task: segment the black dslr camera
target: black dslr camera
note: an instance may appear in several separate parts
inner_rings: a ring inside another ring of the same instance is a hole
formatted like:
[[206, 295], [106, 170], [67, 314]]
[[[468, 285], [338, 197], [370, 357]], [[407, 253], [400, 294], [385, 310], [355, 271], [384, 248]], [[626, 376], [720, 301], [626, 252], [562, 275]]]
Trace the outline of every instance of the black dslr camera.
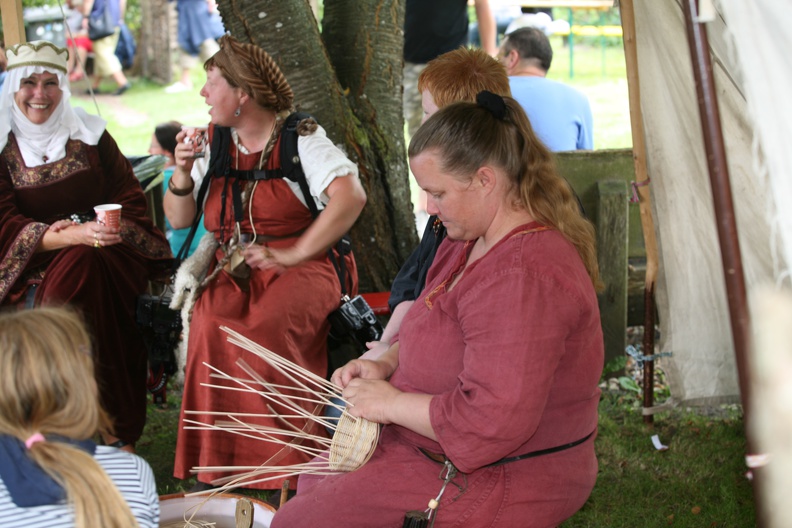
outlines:
[[329, 315], [332, 337], [340, 340], [348, 335], [365, 351], [365, 343], [371, 341], [377, 341], [382, 337], [383, 329], [378, 319], [364, 298], [359, 295], [351, 299], [348, 296], [344, 296], [340, 307]]
[[165, 388], [169, 377], [173, 375], [177, 369], [175, 350], [180, 340], [182, 329], [182, 322], [180, 312], [169, 308], [170, 297], [146, 294], [138, 296], [136, 311], [136, 320], [148, 351], [149, 377], [147, 384], [147, 388], [152, 395], [155, 403], [162, 404], [166, 402]]

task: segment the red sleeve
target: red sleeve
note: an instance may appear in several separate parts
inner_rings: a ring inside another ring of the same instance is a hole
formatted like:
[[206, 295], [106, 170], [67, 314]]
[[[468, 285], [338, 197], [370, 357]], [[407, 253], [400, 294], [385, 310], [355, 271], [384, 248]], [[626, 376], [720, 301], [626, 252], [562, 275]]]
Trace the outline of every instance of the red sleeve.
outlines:
[[15, 193], [11, 179], [5, 164], [0, 164], [0, 303], [2, 303], [33, 257], [36, 248], [49, 226], [25, 216], [18, 210], [15, 200]]

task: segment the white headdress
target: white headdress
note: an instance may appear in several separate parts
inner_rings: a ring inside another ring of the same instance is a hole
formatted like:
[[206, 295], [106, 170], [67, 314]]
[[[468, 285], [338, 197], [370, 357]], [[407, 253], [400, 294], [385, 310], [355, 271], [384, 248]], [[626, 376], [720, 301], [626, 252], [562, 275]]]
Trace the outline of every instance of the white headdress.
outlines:
[[[106, 121], [97, 116], [88, 114], [81, 108], [73, 108], [70, 103], [71, 92], [68, 81], [66, 62], [69, 51], [46, 41], [32, 41], [13, 46], [6, 51], [8, 73], [0, 95], [0, 152], [6, 146], [9, 132], [14, 132], [26, 165], [30, 167], [43, 164], [46, 157], [48, 163], [65, 157], [65, 146], [68, 139], [76, 139], [90, 145], [96, 145], [105, 129]], [[22, 79], [46, 72], [57, 75], [63, 96], [60, 103], [46, 122], [42, 124], [34, 124], [23, 114], [14, 101], [14, 94], [19, 90]]]

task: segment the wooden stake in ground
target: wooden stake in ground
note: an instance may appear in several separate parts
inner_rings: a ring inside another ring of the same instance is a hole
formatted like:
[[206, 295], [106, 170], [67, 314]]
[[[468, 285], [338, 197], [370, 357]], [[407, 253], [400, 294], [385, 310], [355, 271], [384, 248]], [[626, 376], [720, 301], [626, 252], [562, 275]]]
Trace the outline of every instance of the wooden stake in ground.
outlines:
[[[643, 356], [654, 356], [655, 315], [654, 308], [654, 290], [658, 267], [658, 251], [651, 206], [650, 179], [647, 168], [644, 128], [641, 106], [634, 9], [632, 0], [621, 0], [620, 6], [629, 95], [631, 126], [635, 172], [634, 190], [639, 200], [641, 222], [646, 254], [646, 267], [644, 301], [645, 310], [644, 318]], [[644, 364], [643, 406], [646, 411], [653, 406], [654, 374], [654, 360], [646, 360]], [[653, 423], [653, 414], [644, 414], [644, 423]]]
[[287, 502], [290, 483], [290, 479], [286, 479], [283, 484], [281, 490], [281, 494], [279, 504], [279, 508], [283, 506]]

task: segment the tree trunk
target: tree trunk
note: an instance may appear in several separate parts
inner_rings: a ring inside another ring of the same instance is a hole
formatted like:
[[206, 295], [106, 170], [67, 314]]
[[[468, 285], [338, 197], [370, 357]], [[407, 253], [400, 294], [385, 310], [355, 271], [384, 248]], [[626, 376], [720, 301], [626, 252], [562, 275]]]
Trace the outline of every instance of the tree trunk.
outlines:
[[220, 0], [219, 7], [225, 26], [237, 39], [259, 45], [274, 57], [289, 81], [300, 109], [315, 115], [333, 141], [340, 145], [359, 166], [362, 182], [368, 194], [368, 203], [352, 231], [361, 291], [388, 291], [392, 281], [401, 264], [417, 243], [409, 191], [401, 105], [401, 71], [403, 4], [395, 0], [325, 0], [324, 40], [330, 44], [325, 48], [319, 33], [318, 25], [308, 2], [273, 0]]
[[165, 84], [171, 83], [173, 76], [171, 56], [171, 36], [173, 35], [174, 19], [171, 6], [167, 0], [140, 0], [142, 20], [138, 40], [138, 53], [140, 70], [143, 77]]

